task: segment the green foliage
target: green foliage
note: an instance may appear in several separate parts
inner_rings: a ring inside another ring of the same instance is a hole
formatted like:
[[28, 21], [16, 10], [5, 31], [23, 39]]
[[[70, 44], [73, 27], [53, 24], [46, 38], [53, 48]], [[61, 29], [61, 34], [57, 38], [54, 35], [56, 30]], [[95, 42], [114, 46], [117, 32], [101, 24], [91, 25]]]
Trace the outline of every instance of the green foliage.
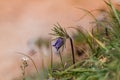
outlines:
[[[100, 25], [98, 26], [96, 26], [96, 31], [90, 33], [89, 31], [88, 34], [87, 34], [78, 29], [76, 29], [78, 32], [79, 33], [75, 35], [74, 42], [77, 43], [78, 46], [83, 43], [87, 45], [87, 47], [89, 50], [87, 58], [82, 59], [74, 64], [72, 64], [68, 66], [63, 69], [61, 69], [61, 66], [56, 66], [58, 67], [54, 70], [53, 68], [52, 73], [49, 73], [48, 78], [52, 80], [89, 80], [120, 80], [120, 11], [114, 7], [110, 0], [109, 2], [105, 2], [109, 9], [106, 11], [107, 15], [107, 19], [104, 21], [100, 21], [96, 19], [92, 13], [84, 9], [81, 10], [83, 10], [92, 16], [95, 20], [96, 25]], [[51, 35], [64, 37], [65, 35], [67, 36], [69, 35], [65, 32], [67, 31], [62, 29], [62, 28], [55, 25], [57, 27], [54, 27], [53, 31], [56, 33]], [[29, 80], [31, 80], [30, 78]]]
[[[108, 20], [107, 18], [105, 23], [105, 21], [100, 21], [95, 18], [95, 20], [96, 24], [100, 25], [102, 25], [97, 27], [101, 27], [97, 32], [89, 33], [88, 31], [88, 34], [83, 33], [81, 30], [77, 29], [78, 33], [75, 37], [77, 37], [73, 40], [78, 43], [78, 45], [82, 43], [88, 44], [87, 45], [90, 50], [89, 51], [89, 56], [86, 58], [77, 62], [76, 64], [70, 66], [64, 70], [60, 71], [56, 70], [56, 71], [52, 73], [53, 78], [57, 79], [58, 80], [71, 80], [69, 79], [76, 80], [120, 80], [120, 33], [120, 11], [114, 7], [114, 6], [111, 2], [106, 2], [106, 3], [109, 7], [109, 11], [107, 13]], [[92, 13], [90, 13], [89, 11], [87, 12], [93, 16]], [[75, 65], [75, 69], [74, 67]]]
[[66, 30], [62, 28], [60, 24], [58, 24], [53, 26], [56, 26], [51, 30], [55, 33], [49, 33], [52, 35], [58, 37], [64, 37], [62, 38], [66, 37], [64, 38], [69, 38], [69, 35], [68, 35]]

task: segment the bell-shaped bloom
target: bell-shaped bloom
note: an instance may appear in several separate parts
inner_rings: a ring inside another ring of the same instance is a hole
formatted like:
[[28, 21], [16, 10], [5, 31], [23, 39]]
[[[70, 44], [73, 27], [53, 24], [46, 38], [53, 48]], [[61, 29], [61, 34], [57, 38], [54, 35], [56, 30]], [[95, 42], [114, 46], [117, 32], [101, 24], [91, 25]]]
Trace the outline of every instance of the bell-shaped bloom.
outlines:
[[60, 37], [56, 40], [56, 41], [54, 45], [52, 45], [56, 48], [57, 52], [64, 44], [64, 39]]

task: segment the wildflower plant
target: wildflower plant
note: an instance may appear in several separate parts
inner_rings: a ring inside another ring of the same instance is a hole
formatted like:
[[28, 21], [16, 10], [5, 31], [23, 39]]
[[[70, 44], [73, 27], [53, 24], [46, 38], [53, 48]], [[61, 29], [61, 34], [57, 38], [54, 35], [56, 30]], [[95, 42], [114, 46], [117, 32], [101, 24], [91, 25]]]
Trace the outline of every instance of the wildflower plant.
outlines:
[[56, 41], [54, 45], [52, 46], [56, 48], [56, 49], [59, 53], [61, 60], [61, 61], [63, 65], [62, 56], [61, 58], [60, 48], [63, 47], [63, 49], [64, 49], [66, 41], [66, 39], [69, 39], [71, 46], [72, 56], [73, 60], [73, 64], [75, 64], [75, 60], [74, 51], [73, 43], [72, 39], [69, 35], [66, 30], [62, 28], [60, 24], [54, 25], [55, 27], [51, 30], [54, 32], [50, 34], [56, 37]]

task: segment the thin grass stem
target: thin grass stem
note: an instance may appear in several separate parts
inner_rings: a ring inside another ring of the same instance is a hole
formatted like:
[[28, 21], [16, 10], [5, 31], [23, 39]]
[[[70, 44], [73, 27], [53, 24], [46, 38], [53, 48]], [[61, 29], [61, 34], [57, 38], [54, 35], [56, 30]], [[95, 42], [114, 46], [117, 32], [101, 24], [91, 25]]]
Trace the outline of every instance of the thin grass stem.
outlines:
[[50, 40], [50, 46], [51, 56], [50, 61], [51, 59], [51, 71], [53, 68], [53, 55], [51, 43], [52, 43]]
[[37, 73], [39, 73], [39, 72], [35, 63], [31, 57], [27, 55], [20, 52], [17, 52], [17, 53], [25, 56], [31, 60], [35, 68]]

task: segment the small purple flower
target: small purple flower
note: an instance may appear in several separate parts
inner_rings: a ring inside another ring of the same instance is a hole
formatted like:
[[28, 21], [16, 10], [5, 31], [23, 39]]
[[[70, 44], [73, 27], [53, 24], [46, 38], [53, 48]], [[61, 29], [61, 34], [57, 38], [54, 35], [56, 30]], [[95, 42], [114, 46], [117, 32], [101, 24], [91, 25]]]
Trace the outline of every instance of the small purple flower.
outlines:
[[60, 37], [56, 40], [56, 41], [54, 45], [53, 45], [57, 50], [58, 51], [64, 44], [64, 39]]

